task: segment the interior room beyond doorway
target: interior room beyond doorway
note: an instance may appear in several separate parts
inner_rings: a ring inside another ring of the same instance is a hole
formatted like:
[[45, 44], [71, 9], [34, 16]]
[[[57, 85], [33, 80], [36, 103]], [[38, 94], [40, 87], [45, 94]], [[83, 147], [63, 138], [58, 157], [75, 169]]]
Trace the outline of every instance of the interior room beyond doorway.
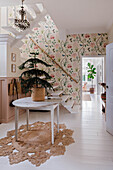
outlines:
[[100, 95], [101, 94], [103, 89], [102, 88], [99, 84], [100, 83], [104, 82], [104, 57], [82, 57], [82, 93], [89, 93], [90, 91], [91, 86], [92, 88], [92, 81], [89, 77], [88, 79], [88, 64], [89, 62], [92, 66], [93, 64], [95, 69], [96, 68], [95, 70], [96, 74], [95, 78], [93, 80], [94, 94]]

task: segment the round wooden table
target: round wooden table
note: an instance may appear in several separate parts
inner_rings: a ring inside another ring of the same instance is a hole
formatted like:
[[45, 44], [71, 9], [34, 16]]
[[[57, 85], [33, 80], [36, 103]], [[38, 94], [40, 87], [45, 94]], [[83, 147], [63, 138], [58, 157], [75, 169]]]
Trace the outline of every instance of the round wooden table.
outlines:
[[59, 104], [61, 100], [60, 101], [60, 97], [59, 99], [52, 100], [54, 99], [50, 100], [52, 99], [46, 99], [45, 101], [37, 102], [32, 101], [32, 98], [30, 97], [24, 97], [26, 98], [22, 98], [14, 101], [13, 104], [15, 107], [15, 140], [18, 141], [18, 121], [19, 113], [19, 109], [25, 109], [26, 111], [27, 126], [27, 130], [29, 130], [29, 110], [49, 110], [51, 113], [51, 131], [52, 135], [51, 135], [52, 137], [51, 142], [52, 140], [52, 144], [54, 144], [54, 110], [57, 109], [57, 130], [59, 133]]

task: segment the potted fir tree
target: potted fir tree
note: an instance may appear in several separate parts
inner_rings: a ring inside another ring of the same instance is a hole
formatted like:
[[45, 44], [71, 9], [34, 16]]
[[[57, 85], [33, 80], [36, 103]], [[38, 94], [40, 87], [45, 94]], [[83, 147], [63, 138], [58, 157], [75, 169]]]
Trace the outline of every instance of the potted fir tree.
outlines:
[[91, 79], [92, 83], [92, 87], [90, 89], [90, 93], [94, 94], [92, 93], [94, 93], [93, 81], [96, 75], [96, 71], [95, 73], [96, 68], [94, 67], [95, 66], [90, 63], [87, 64], [88, 68], [87, 67], [88, 71], [87, 69], [88, 73], [88, 79]]
[[[40, 53], [36, 53], [32, 52], [34, 53], [30, 53], [30, 57], [32, 57], [26, 61], [19, 66], [19, 69], [23, 70], [24, 69], [26, 70], [21, 74], [20, 79], [22, 88], [25, 93], [29, 92], [30, 90], [31, 92], [32, 100], [35, 101], [41, 101], [45, 100], [45, 88], [47, 91], [47, 88], [52, 88], [52, 86], [47, 80], [47, 79], [51, 79], [51, 76], [46, 72], [38, 68], [37, 65], [39, 63], [45, 65], [47, 67], [48, 67], [52, 66], [43, 61], [37, 58], [37, 57], [39, 54]], [[44, 76], [44, 79], [40, 77], [43, 76]]]

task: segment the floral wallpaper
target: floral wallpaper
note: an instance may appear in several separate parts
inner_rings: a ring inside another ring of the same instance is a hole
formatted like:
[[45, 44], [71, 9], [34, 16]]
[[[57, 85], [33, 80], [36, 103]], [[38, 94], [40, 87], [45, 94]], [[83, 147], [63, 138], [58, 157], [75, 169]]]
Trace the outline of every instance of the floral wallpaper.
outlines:
[[[34, 28], [34, 32], [32, 35], [28, 35], [28, 38], [28, 39], [23, 40], [24, 44], [21, 49], [21, 60], [26, 60], [29, 55], [29, 52], [39, 52], [39, 58], [41, 58], [54, 66], [48, 69], [43, 67], [42, 69], [46, 69], [48, 72], [52, 77], [54, 81], [54, 85], [59, 85], [59, 88], [63, 90], [65, 94], [71, 94], [75, 102], [75, 104], [80, 104], [81, 84], [81, 56], [92, 56], [105, 55], [106, 53], [106, 49], [105, 49], [108, 42], [108, 37], [107, 33], [98, 34], [100, 33], [92, 34], [80, 34], [68, 35], [65, 43], [59, 40], [59, 33], [57, 28], [50, 16], [46, 16], [46, 23], [44, 22], [40, 22], [40, 27]], [[57, 66], [44, 54], [40, 51], [37, 47], [29, 38], [30, 37], [32, 37], [35, 42], [42, 48], [58, 63], [75, 79], [79, 82], [77, 84], [73, 81]]]

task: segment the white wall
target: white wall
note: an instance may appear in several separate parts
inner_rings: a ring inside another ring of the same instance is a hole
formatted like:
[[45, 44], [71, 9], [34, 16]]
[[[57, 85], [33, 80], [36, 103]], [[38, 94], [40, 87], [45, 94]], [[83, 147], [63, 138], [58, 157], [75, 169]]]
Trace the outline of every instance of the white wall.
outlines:
[[108, 35], [108, 39], [109, 43], [113, 43], [113, 23], [111, 27], [109, 30]]
[[[9, 44], [8, 43], [7, 52], [8, 52], [7, 59], [7, 77], [19, 77], [21, 72], [18, 68], [18, 67], [20, 64], [20, 50], [16, 47], [11, 48]], [[11, 53], [15, 53], [16, 55], [16, 60], [14, 63], [11, 59]], [[11, 72], [11, 65], [14, 64], [16, 65], [16, 72]]]
[[0, 42], [0, 77], [6, 77], [7, 75], [7, 43], [5, 42]]
[[1, 7], [0, 9], [0, 34], [1, 32]]
[[3, 29], [2, 30], [2, 26], [8, 26], [8, 7], [1, 7], [0, 10], [0, 34], [9, 34], [8, 31], [7, 31]]
[[[18, 68], [18, 67], [21, 63], [20, 58], [20, 52], [19, 48], [15, 47], [11, 48], [10, 45], [11, 40], [12, 42], [12, 37], [8, 35], [0, 35], [0, 77], [19, 77], [21, 72]], [[14, 53], [16, 54], [16, 60], [15, 62], [11, 60], [11, 54]], [[16, 72], [12, 72], [11, 69], [11, 65], [14, 64], [16, 65]]]

